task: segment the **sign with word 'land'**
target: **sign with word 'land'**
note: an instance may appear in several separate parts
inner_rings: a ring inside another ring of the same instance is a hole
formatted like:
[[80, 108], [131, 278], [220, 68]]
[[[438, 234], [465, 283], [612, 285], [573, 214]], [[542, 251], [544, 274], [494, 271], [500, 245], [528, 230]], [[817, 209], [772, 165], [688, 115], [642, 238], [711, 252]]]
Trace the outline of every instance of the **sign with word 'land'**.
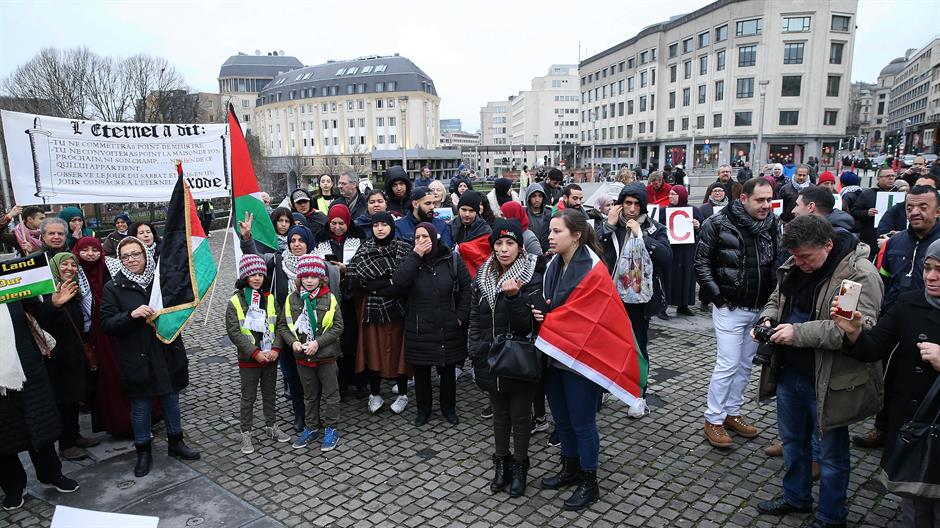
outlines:
[[23, 258], [0, 262], [0, 304], [10, 302], [17, 301], [40, 295], [50, 294], [55, 291], [53, 278], [46, 253], [38, 253]]
[[227, 196], [229, 192], [229, 138], [226, 124], [187, 124], [115, 123], [70, 119], [3, 111], [1, 116], [14, 195], [18, 204], [119, 203], [141, 201], [168, 201], [177, 180], [175, 162], [180, 159], [187, 168], [187, 179], [195, 198], [200, 199]]

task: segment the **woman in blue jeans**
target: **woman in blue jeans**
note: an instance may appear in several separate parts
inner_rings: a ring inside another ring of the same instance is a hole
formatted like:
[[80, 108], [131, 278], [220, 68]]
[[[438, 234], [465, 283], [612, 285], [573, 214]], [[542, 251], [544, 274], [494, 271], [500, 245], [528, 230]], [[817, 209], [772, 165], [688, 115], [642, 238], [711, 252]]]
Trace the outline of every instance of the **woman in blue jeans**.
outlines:
[[[559, 474], [542, 479], [542, 489], [558, 489], [575, 484], [579, 485], [563, 505], [566, 510], [581, 510], [597, 500], [599, 495], [596, 473], [599, 462], [599, 436], [596, 421], [596, 413], [603, 390], [596, 384], [553, 359], [544, 373], [545, 391], [561, 444], [562, 466]], [[555, 256], [548, 265], [544, 275], [543, 294], [550, 308], [563, 305], [572, 291], [593, 267], [592, 250], [595, 255], [602, 255], [603, 251], [594, 232], [583, 215], [576, 210], [566, 210], [555, 215], [550, 221], [549, 245]], [[536, 321], [544, 321], [544, 314], [536, 308], [532, 309]]]
[[134, 472], [137, 477], [148, 475], [152, 461], [151, 450], [151, 414], [154, 399], [159, 399], [165, 417], [169, 456], [190, 460], [200, 459], [199, 453], [189, 448], [183, 441], [179, 400], [179, 392], [188, 385], [188, 361], [181, 337], [166, 345], [158, 339], [146, 319], [155, 313], [148, 305], [156, 266], [152, 257], [138, 238], [127, 236], [117, 244], [117, 258], [107, 260], [113, 279], [104, 287], [101, 311], [101, 321], [105, 333], [113, 337], [122, 388], [130, 403], [131, 423], [137, 455]]

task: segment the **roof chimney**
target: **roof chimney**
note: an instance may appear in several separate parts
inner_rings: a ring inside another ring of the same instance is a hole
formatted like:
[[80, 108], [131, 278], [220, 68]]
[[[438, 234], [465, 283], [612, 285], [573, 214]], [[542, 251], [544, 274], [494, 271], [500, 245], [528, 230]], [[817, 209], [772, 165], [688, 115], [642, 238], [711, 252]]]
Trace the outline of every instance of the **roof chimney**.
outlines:
[[261, 54], [261, 51], [258, 49], [255, 50], [255, 55], [258, 56], [262, 55]]
[[282, 48], [280, 51], [279, 49], [279, 54], [282, 56], [286, 55], [285, 54], [285, 52]]

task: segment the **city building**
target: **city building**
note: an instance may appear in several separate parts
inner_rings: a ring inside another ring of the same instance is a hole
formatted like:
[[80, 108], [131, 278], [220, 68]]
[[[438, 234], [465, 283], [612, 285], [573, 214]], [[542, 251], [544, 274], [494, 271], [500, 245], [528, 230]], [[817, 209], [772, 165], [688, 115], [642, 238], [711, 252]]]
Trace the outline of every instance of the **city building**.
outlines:
[[460, 119], [440, 119], [440, 129], [442, 133], [448, 131], [462, 131], [462, 124]]
[[762, 0], [719, 0], [695, 11], [643, 29], [637, 35], [580, 62], [581, 120], [580, 146], [584, 165], [659, 167], [667, 163], [697, 167], [756, 160], [804, 162], [811, 156], [820, 158], [823, 164], [832, 164], [839, 140], [845, 135], [854, 44], [857, 0], [766, 2]]
[[[878, 75], [873, 93], [874, 114], [869, 143], [870, 148], [883, 152], [887, 146], [884, 140], [887, 127], [887, 118], [889, 97], [894, 80], [894, 76], [904, 68], [905, 57], [897, 57], [885, 66]], [[915, 50], [908, 50], [909, 54]]]
[[868, 150], [871, 146], [867, 143], [872, 135], [872, 111], [874, 92], [877, 87], [876, 84], [859, 81], [851, 84], [849, 110], [846, 134], [850, 136], [848, 148], [852, 150]]
[[509, 143], [509, 116], [510, 100], [503, 101], [491, 101], [481, 108], [480, 129], [480, 142], [479, 157], [474, 167], [482, 176], [496, 176], [511, 168], [509, 157], [510, 150]]
[[[919, 50], [908, 50], [902, 63], [893, 62], [886, 67], [893, 76], [888, 97], [887, 114], [885, 130], [885, 149], [893, 153], [900, 146], [904, 153], [938, 153], [937, 143], [940, 132], [940, 37], [935, 37], [929, 43]], [[885, 74], [884, 69], [879, 79]]]
[[362, 175], [383, 174], [389, 165], [404, 165], [412, 178], [427, 163], [436, 177], [450, 175], [460, 162], [460, 152], [438, 148], [440, 137], [439, 99], [432, 79], [410, 60], [396, 54], [392, 56], [371, 56], [304, 67], [280, 74], [259, 93], [253, 118], [262, 149], [274, 172], [285, 173], [291, 183], [306, 184], [311, 178], [352, 170]]
[[221, 107], [227, 111], [228, 105], [232, 104], [243, 128], [247, 131], [251, 126], [251, 117], [259, 94], [274, 78], [282, 73], [303, 67], [302, 63], [295, 57], [285, 55], [283, 50], [263, 54], [257, 49], [253, 55], [242, 53], [229, 57], [221, 66], [218, 78]]
[[442, 130], [441, 135], [440, 147], [443, 149], [452, 149], [461, 151], [462, 160], [466, 167], [476, 169], [480, 142], [480, 134], [464, 132], [459, 130]]

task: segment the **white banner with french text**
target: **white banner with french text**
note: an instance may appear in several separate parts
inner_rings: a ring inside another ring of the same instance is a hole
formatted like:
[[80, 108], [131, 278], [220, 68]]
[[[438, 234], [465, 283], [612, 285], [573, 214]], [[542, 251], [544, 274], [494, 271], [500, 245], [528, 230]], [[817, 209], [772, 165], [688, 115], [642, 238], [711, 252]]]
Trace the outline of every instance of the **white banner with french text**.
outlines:
[[186, 177], [195, 198], [204, 199], [230, 195], [229, 135], [226, 124], [115, 123], [59, 118], [6, 111], [1, 111], [2, 122], [13, 190], [17, 204], [123, 203], [128, 202], [168, 201], [177, 180], [175, 162], [180, 159], [186, 169]]

